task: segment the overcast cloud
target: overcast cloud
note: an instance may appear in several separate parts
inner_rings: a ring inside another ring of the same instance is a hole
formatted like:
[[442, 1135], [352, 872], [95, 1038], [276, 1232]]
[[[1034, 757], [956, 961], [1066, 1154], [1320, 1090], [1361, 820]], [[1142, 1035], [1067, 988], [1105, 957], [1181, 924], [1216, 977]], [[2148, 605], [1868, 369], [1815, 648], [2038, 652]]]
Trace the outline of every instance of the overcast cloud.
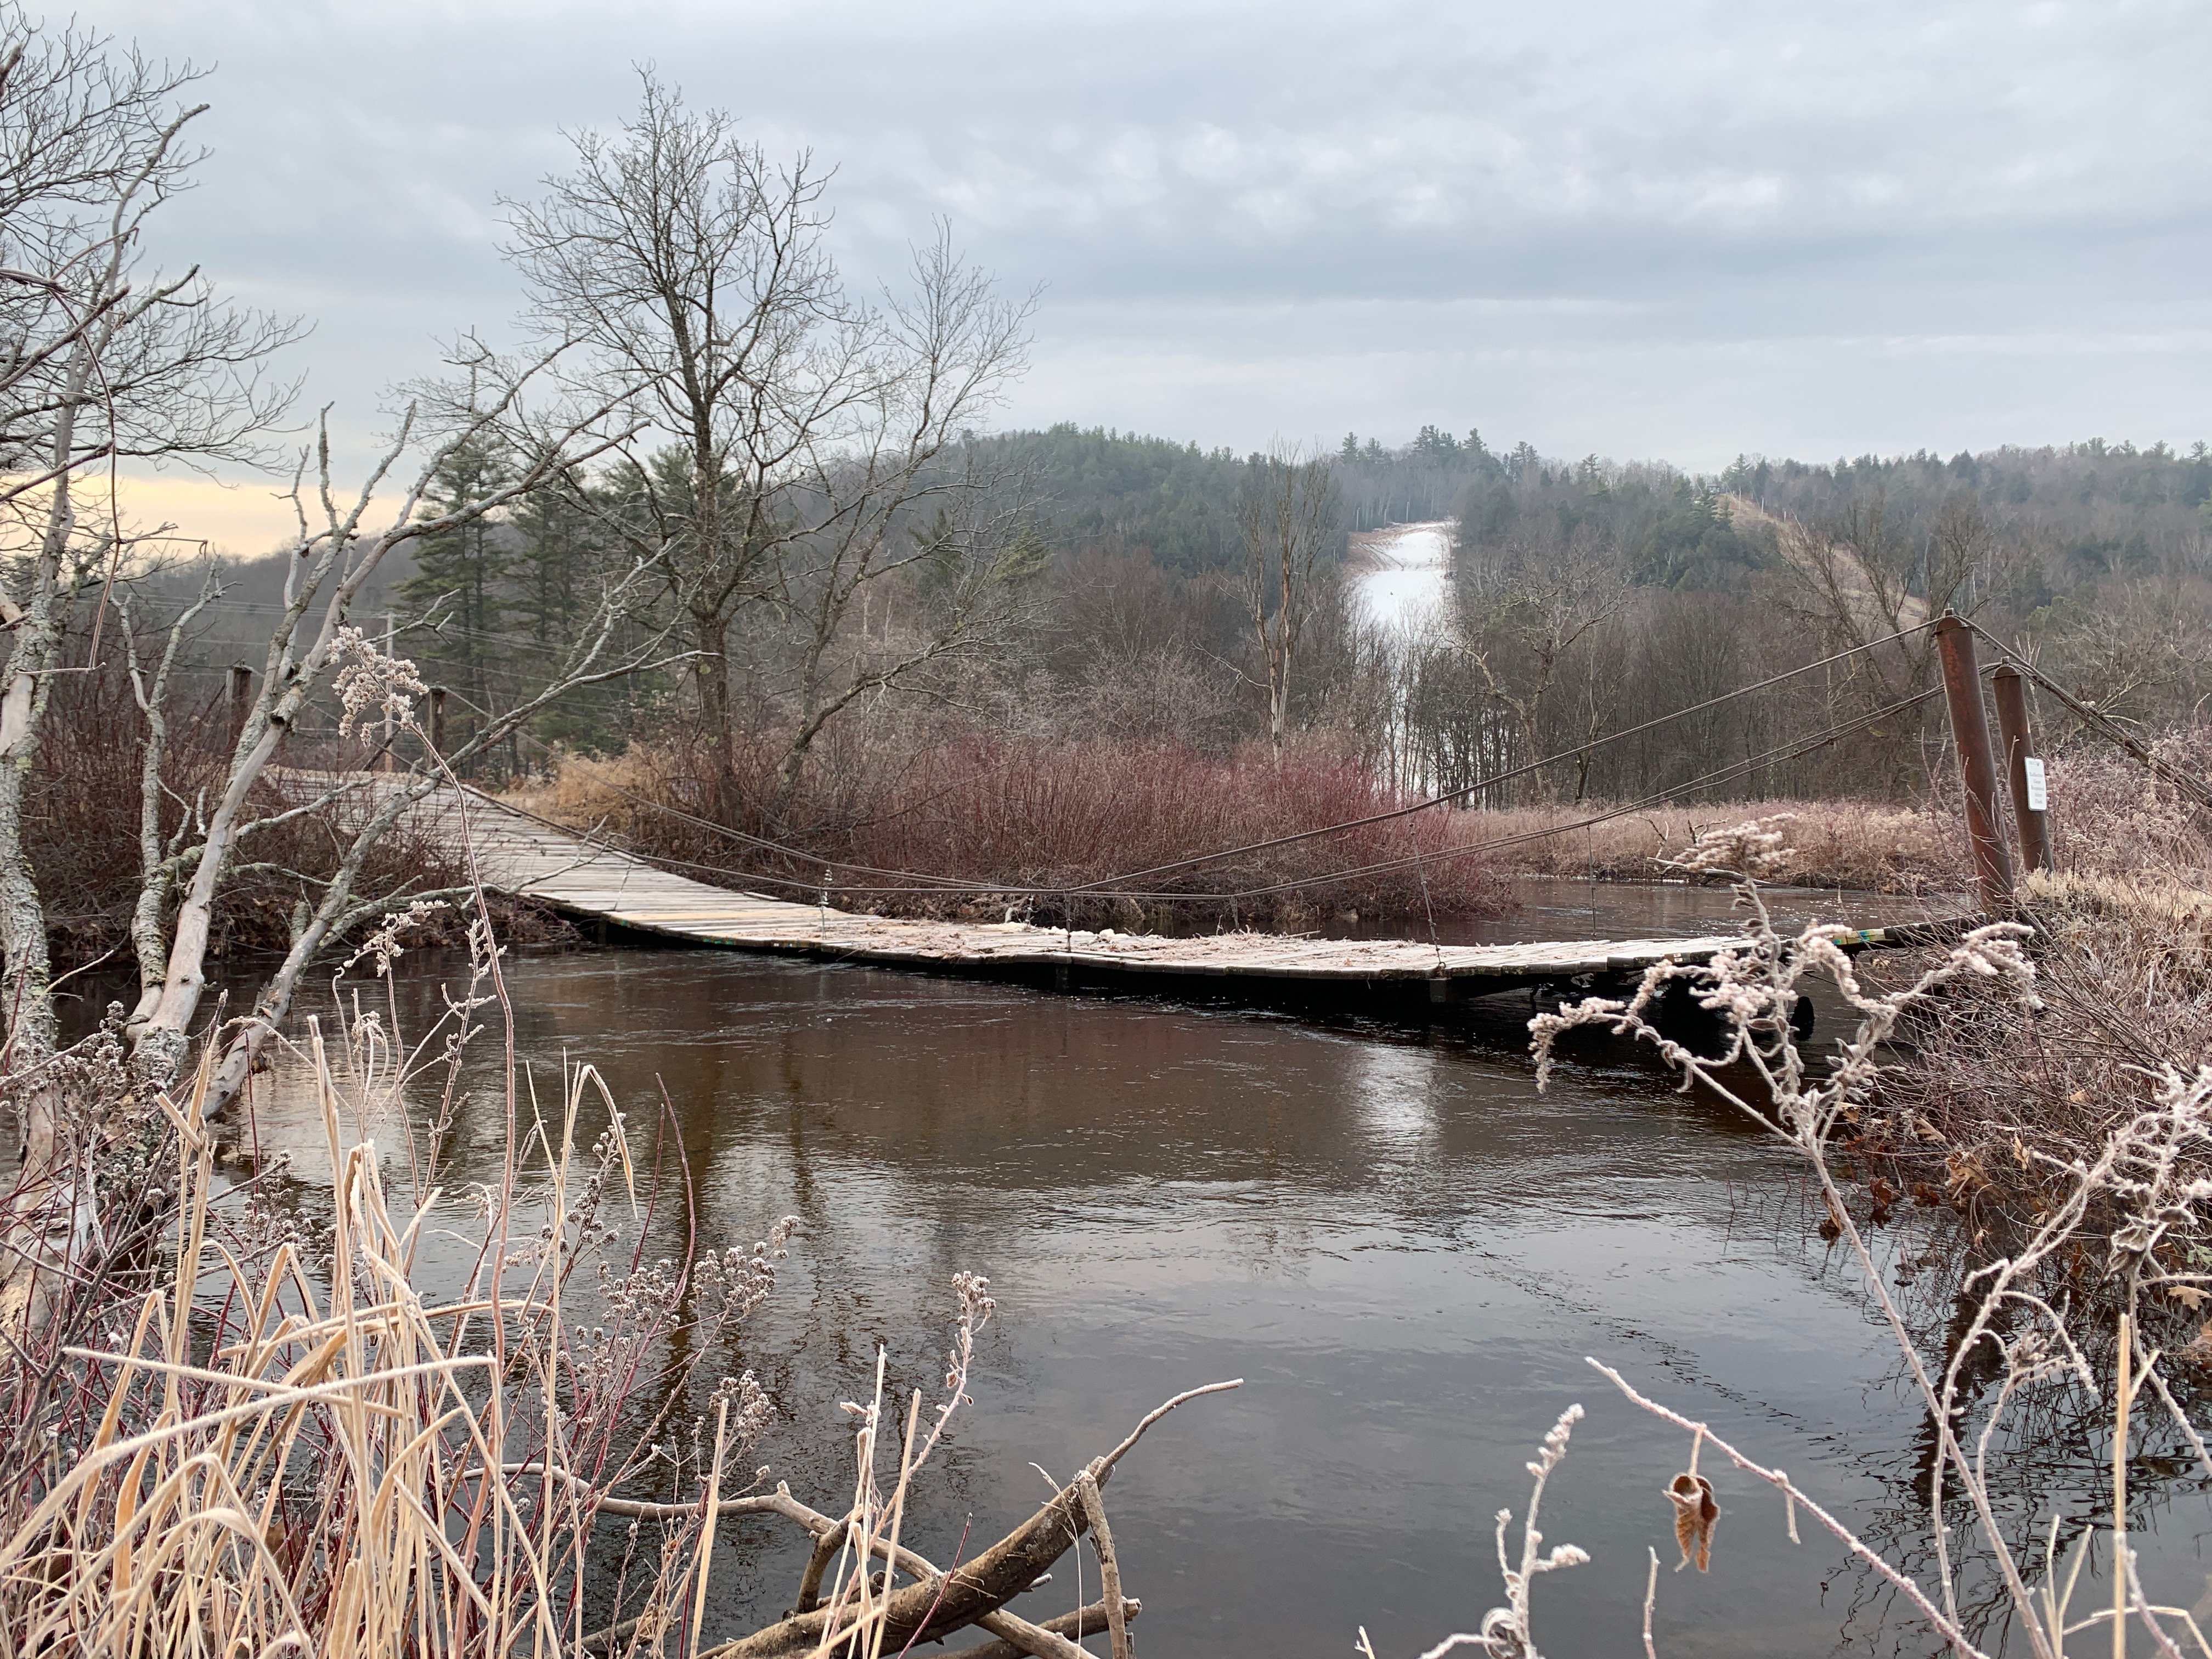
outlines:
[[837, 166], [836, 240], [852, 274], [889, 278], [936, 215], [1012, 289], [1042, 284], [1033, 370], [1005, 416], [1010, 425], [1071, 419], [1238, 447], [1354, 430], [1401, 442], [1425, 421], [1546, 450], [1717, 466], [1741, 450], [1807, 456], [2124, 437], [2186, 442], [2212, 434], [2205, 407], [2212, 331], [2203, 306], [2212, 204], [2212, 9], [2197, 3], [1572, 4], [878, 4], [266, 3], [91, 4], [85, 21], [212, 67], [203, 188], [173, 216], [167, 252], [198, 258], [237, 294], [316, 321], [296, 363], [357, 433], [385, 383], [428, 367], [432, 336], [507, 319], [516, 290], [498, 255], [498, 195], [526, 195], [565, 158], [558, 129], [615, 125], [635, 101], [635, 62], [651, 60], [696, 104], [727, 106], [771, 152], [807, 147]]

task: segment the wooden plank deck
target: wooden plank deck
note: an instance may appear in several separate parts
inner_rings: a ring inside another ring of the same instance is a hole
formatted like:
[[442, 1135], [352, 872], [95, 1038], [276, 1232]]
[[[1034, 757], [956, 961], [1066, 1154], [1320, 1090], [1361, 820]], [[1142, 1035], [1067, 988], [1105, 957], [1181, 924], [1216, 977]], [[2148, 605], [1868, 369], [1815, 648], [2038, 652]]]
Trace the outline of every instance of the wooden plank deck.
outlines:
[[[447, 791], [423, 804], [420, 823], [459, 839], [464, 819], [486, 886], [538, 901], [571, 916], [685, 944], [1023, 980], [1067, 988], [1116, 985], [1272, 996], [1304, 988], [1364, 988], [1390, 1001], [1450, 1002], [1534, 986], [1614, 981], [1632, 977], [1664, 957], [1697, 963], [1741, 941], [1739, 934], [1439, 947], [1407, 939], [1339, 940], [1242, 931], [1181, 938], [1054, 927], [1019, 922], [981, 923], [877, 917], [710, 885], [661, 869], [471, 790], [463, 802]], [[1931, 939], [1941, 924], [1866, 929], [1844, 942], [1847, 950], [1905, 945]]]

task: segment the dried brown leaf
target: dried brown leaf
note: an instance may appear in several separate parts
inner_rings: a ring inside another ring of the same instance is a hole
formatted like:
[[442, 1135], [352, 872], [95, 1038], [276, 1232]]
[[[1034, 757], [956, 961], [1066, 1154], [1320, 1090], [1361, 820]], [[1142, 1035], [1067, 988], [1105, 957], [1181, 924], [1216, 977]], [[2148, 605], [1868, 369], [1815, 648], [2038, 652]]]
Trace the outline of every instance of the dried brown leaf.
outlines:
[[1694, 1561], [1699, 1572], [1708, 1571], [1715, 1529], [1721, 1513], [1711, 1483], [1702, 1475], [1686, 1471], [1674, 1476], [1666, 1490], [1674, 1510], [1674, 1531], [1682, 1559], [1676, 1570]]

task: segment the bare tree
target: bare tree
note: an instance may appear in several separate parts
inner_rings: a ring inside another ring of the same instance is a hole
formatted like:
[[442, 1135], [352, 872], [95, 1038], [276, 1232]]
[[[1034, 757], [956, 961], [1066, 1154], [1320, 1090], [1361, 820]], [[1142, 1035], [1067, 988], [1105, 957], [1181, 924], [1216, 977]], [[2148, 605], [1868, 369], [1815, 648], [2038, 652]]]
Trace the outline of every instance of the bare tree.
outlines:
[[[457, 351], [458, 380], [417, 389], [387, 450], [355, 495], [342, 495], [334, 479], [327, 434], [301, 463], [291, 491], [300, 528], [288, 560], [283, 607], [270, 631], [259, 691], [245, 712], [220, 786], [165, 842], [162, 833], [167, 684], [185, 628], [217, 592], [211, 587], [175, 623], [151, 665], [140, 653], [127, 580], [112, 584], [115, 638], [147, 726], [141, 766], [141, 888], [131, 934], [142, 973], [140, 1004], [123, 1025], [139, 1087], [161, 1090], [173, 1082], [205, 987], [205, 963], [216, 902], [245, 845], [256, 836], [367, 791], [368, 808], [313, 905], [302, 907], [289, 954], [264, 988], [251, 1015], [228, 1029], [205, 1102], [218, 1112], [244, 1082], [259, 1048], [284, 1017], [301, 973], [322, 948], [386, 902], [362, 903], [354, 885], [377, 842], [471, 753], [497, 742], [562, 694], [659, 659], [656, 638], [614, 651], [618, 625], [635, 607], [641, 571], [608, 585], [595, 617], [535, 691], [488, 723], [449, 758], [432, 755], [408, 777], [331, 776], [311, 799], [273, 813], [258, 812], [258, 787], [271, 773], [312, 699], [337, 692], [346, 723], [409, 710], [412, 667], [382, 656], [347, 619], [351, 604], [392, 550], [495, 513], [564, 467], [605, 452], [627, 434], [604, 405], [534, 416], [522, 399], [544, 361], [511, 366], [465, 339]], [[54, 1053], [51, 998], [26, 982], [9, 1055], [9, 1084], [27, 1103], [23, 1159], [0, 1261], [0, 1324], [38, 1321], [71, 1262], [98, 1253], [103, 1131], [48, 1079], [68, 1075]], [[487, 493], [418, 513], [431, 482], [456, 448], [497, 435], [519, 459], [514, 471]], [[421, 463], [388, 523], [371, 528], [370, 505], [396, 465], [413, 457]], [[18, 828], [0, 850], [15, 852], [14, 878], [36, 896]], [[107, 538], [88, 544], [104, 556]]]
[[221, 589], [210, 573], [198, 596], [173, 619], [150, 666], [141, 659], [134, 611], [134, 585], [119, 581], [109, 595], [118, 622], [118, 645], [134, 699], [147, 726], [140, 756], [139, 889], [132, 915], [131, 940], [139, 972], [141, 1010], [151, 1007], [166, 977], [168, 959], [167, 923], [185, 843], [193, 830], [195, 815], [187, 815], [168, 836], [164, 835], [165, 765], [169, 748], [169, 686], [180, 652], [197, 618], [220, 598]]
[[[457, 381], [418, 387], [385, 453], [349, 500], [335, 485], [326, 434], [301, 465], [291, 491], [297, 524], [281, 611], [270, 635], [259, 689], [241, 724], [222, 791], [191, 843], [164, 859], [156, 878], [180, 884], [159, 988], [149, 986], [128, 1027], [137, 1070], [156, 1080], [173, 1074], [204, 990], [205, 958], [216, 901], [240, 842], [280, 819], [250, 816], [252, 798], [311, 699], [349, 665], [347, 719], [364, 696], [404, 714], [411, 666], [384, 659], [348, 622], [352, 602], [395, 548], [479, 520], [544, 488], [564, 470], [609, 452], [629, 435], [605, 402], [533, 418], [523, 398], [552, 359], [509, 365], [467, 338], [456, 348]], [[445, 768], [495, 744], [562, 694], [661, 660], [659, 635], [616, 653], [618, 624], [635, 611], [643, 573], [635, 568], [605, 587], [595, 616], [534, 691], [480, 725], [465, 744], [416, 769], [406, 781], [384, 789], [255, 1009], [231, 1043], [218, 1073], [211, 1109], [220, 1110], [246, 1076], [254, 1051], [284, 1013], [301, 971], [323, 945], [359, 917], [352, 886], [375, 842], [422, 798], [446, 780]], [[483, 493], [447, 500], [441, 512], [418, 511], [450, 456], [496, 438], [514, 459], [511, 469], [487, 478]], [[417, 466], [383, 528], [369, 527], [373, 498], [397, 465], [411, 456]], [[323, 810], [368, 781], [349, 775], [281, 817]], [[422, 428], [441, 435], [418, 443]]]
[[0, 1305], [19, 1314], [34, 1299], [28, 1271], [66, 1246], [76, 1206], [48, 1202], [73, 1180], [77, 1163], [54, 1061], [57, 1042], [45, 911], [24, 842], [23, 805], [46, 711], [78, 599], [110, 580], [126, 545], [118, 509], [86, 483], [89, 474], [123, 459], [251, 459], [289, 393], [260, 380], [260, 362], [291, 334], [288, 325], [226, 306], [194, 270], [167, 276], [148, 264], [140, 241], [149, 218], [182, 187], [197, 157], [181, 135], [204, 106], [178, 106], [195, 73], [151, 64], [75, 25], [42, 33], [13, 5], [0, 9], [0, 534], [6, 541], [0, 620], [9, 639], [0, 701], [0, 1000], [5, 1003], [7, 1077], [20, 1116], [23, 1154], [0, 1262]]
[[[1917, 627], [1948, 607], [1970, 615], [1984, 602], [1996, 544], [1976, 497], [1964, 491], [1942, 501], [1919, 537], [1899, 528], [1880, 493], [1851, 502], [1832, 519], [1818, 525], [1784, 521], [1779, 537], [1785, 563], [1796, 580], [1807, 617], [1844, 644], [1864, 646]], [[1869, 653], [1883, 698], [1892, 700], [1932, 684], [1935, 670], [1933, 640], [1919, 635], [1899, 641], [1893, 650]]]
[[[1800, 592], [1803, 617], [1838, 646], [1864, 647], [1843, 681], [1830, 690], [1841, 714], [1887, 705], [1929, 690], [1938, 670], [1933, 633], [1922, 626], [1947, 608], [1972, 615], [1986, 599], [1995, 544], [1976, 497], [1964, 491], [1943, 500], [1917, 538], [1899, 528], [1879, 491], [1850, 503], [1835, 517], [1817, 526], [1787, 521], [1779, 538], [1780, 550]], [[1907, 745], [1890, 744], [1887, 786], [1900, 790], [1922, 769]]]
[[967, 583], [963, 601], [927, 610], [916, 637], [890, 651], [842, 650], [848, 618], [860, 596], [959, 550], [975, 573], [1001, 568], [1003, 480], [946, 458], [1025, 366], [1028, 305], [1000, 301], [988, 277], [959, 264], [944, 233], [916, 256], [908, 294], [869, 306], [851, 297], [825, 246], [824, 178], [806, 153], [780, 167], [721, 111], [698, 113], [647, 71], [639, 114], [611, 138], [588, 133], [575, 139], [576, 165], [536, 204], [510, 204], [511, 248], [546, 337], [580, 343], [577, 369], [596, 388], [623, 387], [651, 458], [632, 457], [619, 476], [629, 501], [612, 520], [660, 574], [689, 629], [702, 717], [728, 780], [736, 718], [732, 658], [739, 617], [765, 608], [775, 624], [746, 634], [784, 647], [790, 730], [773, 810], [783, 810], [822, 726], [862, 695], [897, 687], [944, 657], [972, 648], [989, 617], [988, 584]]
[[[1628, 598], [1627, 576], [1605, 550], [1583, 542], [1560, 546], [1514, 541], [1498, 556], [1468, 569], [1460, 586], [1458, 646], [1462, 655], [1474, 668], [1487, 699], [1509, 721], [1524, 763], [1546, 753], [1547, 732], [1563, 679], [1581, 653], [1624, 613]], [[1610, 665], [1587, 665], [1597, 671], [1586, 674], [1576, 736], [1592, 738], [1610, 716]], [[1540, 776], [1530, 787], [1540, 798], [1549, 799], [1553, 785]], [[1578, 790], [1588, 783], [1584, 771], [1578, 774]]]
[[1340, 503], [1334, 470], [1328, 460], [1280, 444], [1250, 461], [1237, 519], [1246, 555], [1243, 592], [1264, 672], [1271, 745], [1279, 759], [1287, 743], [1294, 672], [1298, 664], [1300, 640], [1319, 600], [1323, 564], [1340, 532]]

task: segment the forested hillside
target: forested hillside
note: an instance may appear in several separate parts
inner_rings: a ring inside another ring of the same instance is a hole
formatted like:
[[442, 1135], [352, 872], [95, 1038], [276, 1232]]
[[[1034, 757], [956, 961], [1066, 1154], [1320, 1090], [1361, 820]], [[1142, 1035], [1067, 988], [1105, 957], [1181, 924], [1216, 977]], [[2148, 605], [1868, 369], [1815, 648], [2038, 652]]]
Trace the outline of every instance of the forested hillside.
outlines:
[[[1391, 777], [1458, 787], [1529, 755], [1571, 747], [1640, 712], [1700, 702], [1951, 605], [2032, 648], [2086, 696], [2153, 726], [2185, 718], [2212, 686], [2212, 456], [2119, 443], [1813, 463], [1744, 458], [1712, 477], [1662, 465], [1547, 459], [1523, 442], [1501, 453], [1430, 425], [1395, 447], [1351, 434], [1328, 457], [1338, 513], [1291, 690], [1299, 726], [1315, 738], [1375, 757]], [[988, 630], [902, 683], [899, 719], [959, 720], [1008, 732], [1186, 744], [1220, 752], [1257, 735], [1259, 677], [1239, 510], [1257, 461], [1228, 449], [1066, 424], [967, 441], [952, 465], [988, 477], [1030, 551], [1003, 570], [1009, 602]], [[461, 732], [530, 684], [642, 543], [635, 521], [640, 478], [608, 470], [457, 533], [427, 538], [359, 608], [450, 692], [450, 717]], [[1796, 686], [1661, 737], [1612, 749], [1538, 789], [1614, 793], [1672, 786], [1829, 724], [1860, 695], [1893, 701], [1927, 688], [1925, 650], [1907, 641], [1891, 671], [1806, 698]], [[1446, 635], [1393, 656], [1347, 597], [1346, 534], [1440, 518], [1454, 523], [1453, 611]], [[605, 754], [688, 728], [691, 672], [672, 665], [572, 694], [483, 768], [531, 770], [551, 743]], [[1766, 786], [1909, 793], [1923, 774], [1913, 744], [1856, 734], [1762, 771]], [[279, 598], [280, 561], [232, 568], [181, 671], [210, 694]], [[729, 635], [739, 725], [763, 740], [785, 716], [798, 641], [762, 614]], [[929, 628], [933, 599], [926, 562], [879, 583], [836, 624], [860, 655]], [[458, 456], [442, 488], [465, 495], [499, 457]], [[151, 585], [179, 605], [201, 578], [182, 568]]]

